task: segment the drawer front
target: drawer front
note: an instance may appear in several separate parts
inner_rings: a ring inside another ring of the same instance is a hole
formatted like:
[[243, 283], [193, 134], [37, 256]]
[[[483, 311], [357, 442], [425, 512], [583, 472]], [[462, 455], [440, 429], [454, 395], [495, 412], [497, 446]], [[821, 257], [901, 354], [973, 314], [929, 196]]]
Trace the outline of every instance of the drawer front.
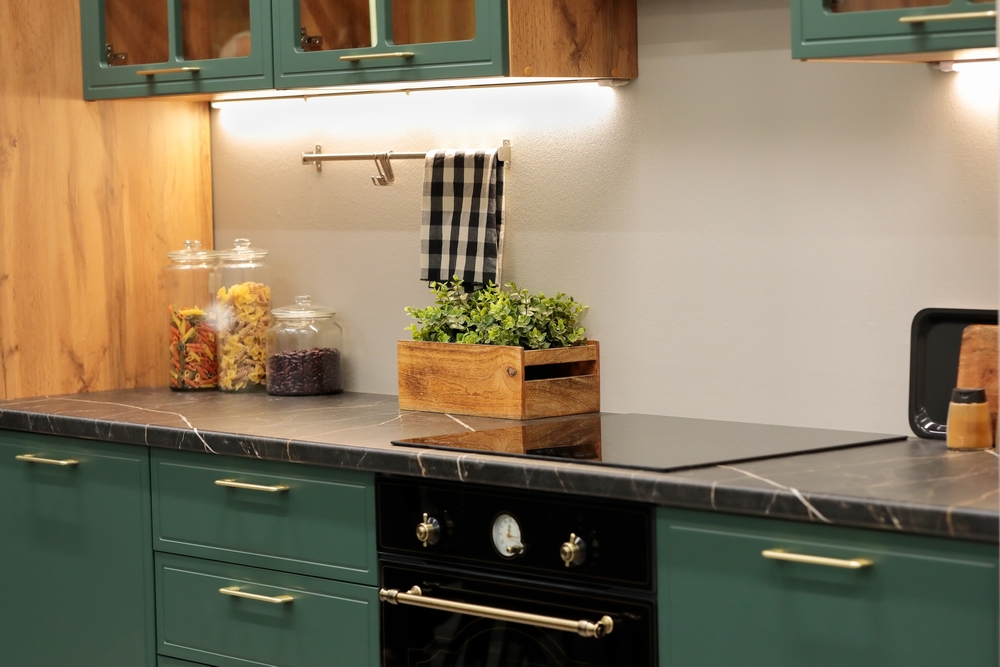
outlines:
[[[156, 554], [158, 650], [160, 654], [220, 667], [233, 667], [254, 664], [281, 667], [377, 667], [379, 660], [378, 639], [378, 593], [377, 588], [164, 554]], [[232, 596], [219, 591], [234, 588], [236, 592], [272, 598], [273, 602]]]
[[[179, 452], [154, 451], [152, 469], [154, 546], [156, 550], [361, 583], [376, 583], [374, 484], [371, 474], [269, 462], [245, 460]], [[236, 488], [217, 484], [246, 484], [260, 488]]]
[[0, 665], [99, 665], [103, 667], [152, 667], [155, 657], [152, 549], [150, 545], [148, 451], [142, 447], [103, 444], [66, 438], [0, 431], [0, 652]]
[[[915, 667], [959, 664], [965, 667], [996, 667], [998, 660], [998, 547], [955, 541], [724, 515], [660, 509], [658, 516], [660, 587], [661, 665], [690, 667], [735, 664], [744, 666]], [[872, 566], [853, 569], [764, 558], [764, 550], [783, 550], [785, 554], [815, 556], [843, 560], [868, 559]]]
[[793, 58], [845, 57], [870, 55], [912, 53], [996, 47], [995, 19], [973, 18], [915, 23], [904, 23], [899, 20], [904, 17], [967, 14], [995, 10], [995, 2], [978, 2], [974, 0], [954, 0], [945, 5], [837, 13], [829, 10], [829, 0], [793, 0]]

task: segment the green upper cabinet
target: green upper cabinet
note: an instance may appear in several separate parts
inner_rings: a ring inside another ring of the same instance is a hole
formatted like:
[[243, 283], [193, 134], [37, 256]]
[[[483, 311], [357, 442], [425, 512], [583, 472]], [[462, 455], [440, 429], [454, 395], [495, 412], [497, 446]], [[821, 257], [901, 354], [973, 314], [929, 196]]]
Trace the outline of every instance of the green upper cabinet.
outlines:
[[146, 448], [106, 444], [54, 437], [0, 431], [0, 664], [47, 667], [91, 666], [110, 667], [152, 667], [155, 663], [155, 619], [150, 515], [148, 454]]
[[983, 59], [996, 57], [995, 2], [986, 0], [792, 0], [792, 57], [798, 59], [850, 58], [877, 60], [926, 61]]
[[746, 667], [894, 667], [997, 667], [998, 655], [998, 548], [992, 545], [856, 529], [659, 508], [657, 518], [661, 667], [717, 667], [724, 664]]
[[275, 3], [274, 38], [277, 88], [288, 88], [504, 75], [508, 73], [506, 0], [282, 0]]
[[569, 3], [529, 0], [81, 0], [85, 99], [194, 94], [216, 94], [273, 89], [287, 90], [507, 76], [562, 79], [630, 79], [638, 76], [636, 0], [575, 0]]
[[273, 63], [271, 37], [271, 6], [269, 0], [81, 0], [84, 99], [99, 99], [177, 94], [193, 94], [273, 88]]

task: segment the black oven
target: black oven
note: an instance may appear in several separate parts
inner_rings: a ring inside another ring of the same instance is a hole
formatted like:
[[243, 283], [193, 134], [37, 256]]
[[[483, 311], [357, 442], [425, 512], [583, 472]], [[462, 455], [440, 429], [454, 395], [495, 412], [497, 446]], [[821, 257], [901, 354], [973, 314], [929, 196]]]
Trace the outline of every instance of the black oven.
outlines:
[[653, 667], [656, 663], [656, 620], [651, 511], [644, 506], [453, 484], [385, 478], [377, 482], [383, 667]]

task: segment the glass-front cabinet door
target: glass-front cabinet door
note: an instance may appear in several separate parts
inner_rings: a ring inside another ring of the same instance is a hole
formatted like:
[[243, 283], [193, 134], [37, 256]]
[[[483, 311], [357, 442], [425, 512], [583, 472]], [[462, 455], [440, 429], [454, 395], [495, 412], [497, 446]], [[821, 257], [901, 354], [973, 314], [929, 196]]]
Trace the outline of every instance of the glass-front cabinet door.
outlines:
[[508, 66], [506, 0], [276, 0], [274, 6], [275, 80], [277, 88], [302, 88], [320, 86], [506, 75]]
[[[828, 58], [929, 53], [941, 53], [941, 57], [928, 59], [936, 60], [996, 57], [996, 4], [994, 0], [793, 0], [793, 39], [792, 54], [794, 58]], [[980, 49], [993, 49], [993, 52], [975, 52]]]
[[97, 99], [192, 93], [208, 93], [269, 88], [273, 86], [270, 0], [81, 0], [85, 99]]

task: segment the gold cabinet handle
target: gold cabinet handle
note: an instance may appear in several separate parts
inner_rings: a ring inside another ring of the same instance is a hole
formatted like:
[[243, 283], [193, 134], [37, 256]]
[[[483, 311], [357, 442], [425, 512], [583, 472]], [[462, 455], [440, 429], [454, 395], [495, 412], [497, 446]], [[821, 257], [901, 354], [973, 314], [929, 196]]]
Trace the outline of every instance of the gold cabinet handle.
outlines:
[[840, 559], [807, 555], [803, 554], [790, 553], [782, 549], [770, 549], [762, 551], [762, 556], [767, 559], [832, 567], [856, 570], [870, 567], [874, 564], [871, 560], [862, 558], [848, 559]]
[[573, 632], [583, 637], [598, 638], [611, 634], [614, 626], [613, 621], [608, 615], [595, 622], [581, 620], [577, 621], [526, 613], [447, 600], [424, 597], [421, 590], [417, 585], [404, 594], [394, 589], [379, 589], [379, 600], [395, 605], [399, 604], [464, 614], [484, 618], [525, 624], [548, 629]]
[[230, 596], [275, 604], [283, 604], [293, 602], [293, 597], [288, 595], [282, 595], [273, 597], [255, 594], [242, 591], [236, 586], [220, 588], [219, 593]]
[[413, 58], [416, 54], [413, 52], [389, 52], [391, 53], [348, 55], [340, 56], [340, 61], [353, 62], [367, 60], [403, 58]]
[[200, 71], [200, 67], [194, 66], [187, 66], [182, 67], [159, 69], [140, 70], [135, 73], [140, 76], [149, 76], [180, 73], [196, 73]]
[[69, 466], [75, 466], [79, 464], [79, 461], [72, 459], [67, 459], [59, 460], [44, 458], [28, 454], [15, 456], [16, 460], [40, 464], [60, 466], [64, 467]]
[[935, 14], [908, 16], [900, 17], [899, 22], [905, 24], [916, 24], [929, 22], [952, 21], [977, 19], [992, 18], [997, 18], [997, 11], [993, 10], [988, 11], [972, 12], [941, 14]]
[[285, 485], [273, 485], [273, 486], [244, 483], [231, 479], [221, 479], [215, 481], [215, 485], [231, 488], [264, 492], [273, 493], [288, 491], [289, 487]]

